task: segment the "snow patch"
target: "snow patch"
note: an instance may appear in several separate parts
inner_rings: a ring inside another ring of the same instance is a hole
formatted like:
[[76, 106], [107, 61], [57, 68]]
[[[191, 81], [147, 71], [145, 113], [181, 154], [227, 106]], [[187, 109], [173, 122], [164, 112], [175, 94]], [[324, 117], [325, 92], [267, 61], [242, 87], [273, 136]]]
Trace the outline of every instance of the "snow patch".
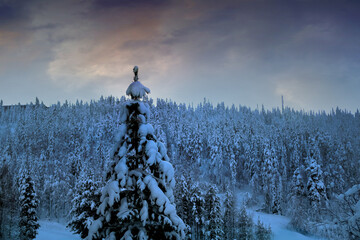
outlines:
[[147, 142], [146, 147], [146, 151], [145, 149], [146, 154], [148, 157], [147, 162], [150, 166], [154, 164], [156, 162], [157, 158], [157, 154], [158, 154], [157, 150], [157, 146], [155, 142], [151, 140]]
[[148, 134], [153, 135], [154, 135], [154, 130], [152, 126], [153, 125], [146, 123], [148, 124], [141, 124], [141, 126], [139, 128], [138, 133], [141, 138], [146, 137]]
[[146, 221], [148, 218], [148, 205], [147, 201], [144, 200], [143, 202], [143, 206], [140, 212], [141, 222], [142, 220], [143, 226], [145, 226], [146, 222]]
[[[266, 227], [270, 226], [273, 233], [273, 239], [276, 240], [319, 240], [319, 238], [311, 237], [306, 236], [290, 229], [288, 227], [290, 220], [288, 217], [277, 215], [269, 214], [258, 212], [254, 209], [248, 207], [247, 212], [253, 217], [253, 221], [256, 222], [259, 218], [261, 222], [263, 222]], [[243, 202], [246, 202], [246, 200], [250, 195], [250, 193], [243, 191], [239, 191], [236, 193], [237, 207], [240, 208]]]
[[135, 99], [141, 98], [145, 96], [145, 95], [150, 93], [150, 89], [146, 87], [138, 81], [135, 81], [130, 84], [126, 92], [126, 95], [130, 96]]
[[48, 239], [55, 240], [81, 240], [80, 236], [76, 234], [72, 234], [69, 229], [68, 229], [63, 225], [59, 223], [55, 222], [51, 222], [42, 220], [39, 221], [40, 226], [37, 237], [36, 236], [35, 240], [50, 240]]

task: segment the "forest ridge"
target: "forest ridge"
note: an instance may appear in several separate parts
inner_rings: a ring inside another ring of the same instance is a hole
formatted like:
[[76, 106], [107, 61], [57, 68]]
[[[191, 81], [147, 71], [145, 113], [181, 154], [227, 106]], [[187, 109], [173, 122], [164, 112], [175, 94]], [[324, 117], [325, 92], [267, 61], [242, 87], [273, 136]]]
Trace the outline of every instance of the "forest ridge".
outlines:
[[[337, 109], [328, 114], [298, 111], [289, 108], [268, 110], [254, 110], [241, 106], [227, 107], [223, 104], [213, 105], [206, 101], [194, 107], [158, 99], [155, 105], [152, 99], [144, 99], [149, 104], [151, 115], [149, 121], [154, 128], [156, 137], [166, 145], [171, 162], [176, 169], [176, 178], [180, 184], [182, 177], [191, 178], [190, 182], [210, 183], [216, 185], [222, 193], [230, 186], [236, 189], [251, 185], [254, 201], [262, 195], [265, 199], [263, 210], [292, 217], [292, 225], [301, 231], [329, 237], [334, 234], [340, 238], [352, 231], [356, 234], [359, 219], [355, 219], [354, 227], [346, 219], [351, 218], [355, 211], [351, 207], [356, 204], [359, 195], [348, 194], [347, 190], [360, 183], [360, 115], [359, 110], [354, 114]], [[93, 175], [96, 181], [103, 181], [111, 158], [110, 154], [117, 130], [121, 123], [121, 109], [127, 102], [126, 98], [103, 97], [98, 101], [57, 104], [46, 107], [38, 101], [24, 106], [17, 105], [9, 107], [0, 105], [0, 149], [1, 229], [4, 236], [12, 236], [18, 213], [17, 207], [19, 196], [17, 184], [19, 169], [28, 168], [34, 180], [40, 202], [39, 209], [40, 218], [67, 219], [72, 206], [71, 204], [77, 179], [84, 169]], [[349, 207], [344, 206], [345, 201], [350, 203]]]

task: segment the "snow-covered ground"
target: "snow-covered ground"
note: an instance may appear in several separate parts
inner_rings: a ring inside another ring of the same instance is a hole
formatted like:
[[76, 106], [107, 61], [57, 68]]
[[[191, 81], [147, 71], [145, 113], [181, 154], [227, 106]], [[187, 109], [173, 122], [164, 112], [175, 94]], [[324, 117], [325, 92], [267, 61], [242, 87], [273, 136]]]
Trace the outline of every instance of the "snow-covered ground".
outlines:
[[81, 239], [79, 235], [75, 235], [70, 232], [63, 224], [55, 222], [43, 221], [39, 221], [40, 225], [39, 232], [36, 238], [36, 240], [79, 240]]
[[[319, 240], [318, 238], [310, 237], [305, 236], [297, 232], [289, 230], [287, 226], [290, 220], [287, 217], [262, 213], [249, 209], [248, 212], [252, 215], [255, 222], [257, 221], [258, 217], [266, 226], [270, 225], [272, 229], [273, 233], [274, 240]], [[39, 233], [36, 240], [80, 240], [80, 237], [71, 233], [65, 226], [60, 223], [54, 222], [44, 221], [40, 221], [40, 226]]]
[[283, 216], [268, 214], [252, 211], [254, 210], [249, 210], [253, 217], [253, 219], [256, 223], [258, 218], [267, 226], [270, 225], [273, 233], [274, 240], [315, 240], [313, 239], [319, 240], [318, 238], [310, 237], [304, 235], [294, 231], [288, 229], [287, 227], [290, 220], [289, 218]]
[[[276, 240], [319, 240], [319, 238], [306, 236], [290, 229], [288, 227], [290, 220], [289, 218], [282, 216], [264, 213], [255, 211], [255, 209], [247, 208], [247, 212], [253, 217], [253, 221], [256, 223], [259, 217], [261, 222], [263, 222], [266, 227], [270, 225], [273, 233], [273, 239]], [[245, 191], [240, 191], [236, 193], [237, 205], [239, 208], [246, 197], [247, 199], [249, 193]]]
[[[290, 219], [286, 217], [277, 215], [268, 214], [260, 212], [257, 212], [253, 209], [247, 209], [248, 211], [253, 217], [254, 222], [257, 222], [258, 217], [266, 226], [270, 225], [273, 233], [273, 240], [319, 240], [319, 238], [309, 237], [294, 231], [288, 228], [288, 226]], [[63, 224], [55, 222], [44, 221], [40, 221], [40, 226], [39, 233], [36, 240], [80, 240], [81, 238], [77, 235], [72, 234]], [[238, 207], [244, 199], [248, 193], [243, 191], [239, 191], [236, 195], [237, 197], [237, 201]]]

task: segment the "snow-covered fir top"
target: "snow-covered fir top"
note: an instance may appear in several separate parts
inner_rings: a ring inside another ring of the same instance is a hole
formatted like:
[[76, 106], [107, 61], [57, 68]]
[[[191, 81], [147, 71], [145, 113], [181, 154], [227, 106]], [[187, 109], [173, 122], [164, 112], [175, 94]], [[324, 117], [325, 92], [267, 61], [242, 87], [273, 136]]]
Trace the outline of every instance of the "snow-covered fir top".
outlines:
[[144, 97], [145, 95], [150, 93], [150, 89], [146, 87], [138, 81], [138, 68], [136, 65], [133, 70], [135, 76], [134, 77], [134, 82], [130, 84], [125, 94], [131, 96], [132, 99], [138, 99]]
[[113, 162], [107, 176], [107, 181], [101, 192], [100, 204], [97, 209], [97, 217], [89, 227], [88, 239], [103, 237], [110, 240], [121, 239], [185, 239], [186, 225], [177, 213], [173, 191], [175, 187], [174, 169], [167, 154], [165, 145], [156, 139], [154, 127], [147, 121], [150, 114], [150, 106], [138, 99], [151, 91], [139, 82], [137, 76], [138, 68], [134, 66], [134, 82], [129, 86], [127, 93], [133, 100], [126, 103], [122, 108], [119, 119], [123, 122], [115, 138], [116, 142], [112, 152]]

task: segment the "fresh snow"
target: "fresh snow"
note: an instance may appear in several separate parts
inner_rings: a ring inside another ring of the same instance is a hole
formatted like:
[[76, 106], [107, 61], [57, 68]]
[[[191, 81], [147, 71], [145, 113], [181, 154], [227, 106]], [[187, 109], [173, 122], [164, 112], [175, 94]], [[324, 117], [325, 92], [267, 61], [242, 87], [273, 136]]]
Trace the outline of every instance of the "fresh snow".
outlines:
[[306, 236], [295, 231], [288, 229], [288, 225], [290, 221], [290, 219], [286, 217], [278, 215], [269, 214], [253, 211], [255, 210], [248, 209], [248, 211], [253, 217], [254, 222], [256, 223], [258, 218], [263, 222], [265, 226], [269, 226], [270, 224], [273, 235], [273, 239], [276, 240], [316, 240], [314, 239], [319, 240], [319, 238], [311, 237]]
[[[273, 240], [321, 240], [319, 239], [326, 240], [323, 238], [309, 237], [290, 229], [289, 226], [290, 219], [287, 217], [279, 215], [269, 214], [257, 211], [253, 208], [247, 208], [247, 212], [252, 216], [254, 223], [257, 223], [257, 220], [260, 219], [260, 221], [264, 223], [265, 227], [268, 227], [270, 225], [273, 235]], [[237, 206], [239, 209], [244, 200], [250, 196], [249, 192], [244, 191], [240, 191], [236, 193]]]
[[355, 185], [347, 191], [346, 191], [345, 195], [348, 196], [349, 196], [359, 191], [360, 189], [360, 184], [356, 185]]
[[147, 94], [145, 93], [150, 93], [150, 89], [141, 84], [139, 81], [134, 81], [136, 82], [131, 83], [128, 88], [126, 92], [126, 94], [131, 96], [133, 98], [141, 98], [145, 96]]
[[[258, 212], [253, 209], [248, 208], [247, 211], [253, 217], [253, 221], [256, 223], [259, 217], [266, 227], [270, 225], [273, 233], [273, 240], [319, 240], [319, 238], [306, 236], [288, 228], [288, 226], [290, 219], [286, 217], [278, 215], [266, 214], [267, 213]], [[39, 232], [37, 236], [36, 240], [81, 240], [80, 236], [71, 233], [63, 224], [55, 222], [43, 221], [39, 221], [40, 225]], [[237, 192], [237, 198], [238, 208], [243, 200], [249, 194], [245, 192]]]
[[66, 228], [63, 224], [55, 222], [45, 221], [39, 221], [40, 225], [40, 227], [38, 231], [38, 234], [35, 240], [79, 240], [81, 239], [79, 235], [72, 234], [69, 229]]

